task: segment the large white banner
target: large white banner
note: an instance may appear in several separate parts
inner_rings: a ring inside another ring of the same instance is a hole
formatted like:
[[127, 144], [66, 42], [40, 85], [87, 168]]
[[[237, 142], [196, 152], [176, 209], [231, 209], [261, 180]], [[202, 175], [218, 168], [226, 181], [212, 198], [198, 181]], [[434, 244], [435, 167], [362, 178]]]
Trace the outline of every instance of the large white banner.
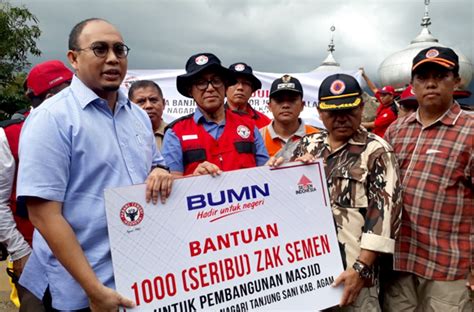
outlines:
[[[194, 112], [196, 106], [194, 100], [183, 96], [176, 90], [176, 77], [186, 72], [184, 70], [129, 70], [123, 84], [124, 88], [128, 90], [131, 83], [138, 80], [151, 80], [156, 82], [162, 89], [166, 104], [163, 119], [168, 122], [180, 117]], [[299, 79], [303, 87], [304, 93], [305, 108], [300, 117], [310, 124], [323, 128], [322, 122], [320, 120], [316, 108], [319, 87], [323, 79], [334, 73], [332, 72], [309, 72], [307, 73], [292, 73], [290, 75]], [[286, 73], [274, 73], [254, 71], [254, 74], [262, 81], [262, 88], [254, 93], [249, 101], [253, 108], [264, 113], [272, 119], [274, 118], [268, 109], [268, 101], [271, 84], [276, 79], [284, 75]], [[340, 72], [354, 76], [361, 84], [361, 72], [358, 70], [342, 71]]]
[[145, 185], [140, 185], [106, 190], [105, 195], [108, 227], [116, 285], [118, 292], [134, 300], [138, 306], [133, 311], [190, 311], [313, 310], [326, 308], [338, 304], [342, 294], [342, 287], [331, 287], [332, 283], [343, 270], [324, 174], [323, 165], [320, 161], [314, 164], [306, 165], [295, 164], [291, 167], [273, 170], [268, 167], [262, 167], [226, 172], [214, 178], [209, 175], [179, 179], [174, 182], [172, 194], [165, 205], [146, 204], [144, 199]]

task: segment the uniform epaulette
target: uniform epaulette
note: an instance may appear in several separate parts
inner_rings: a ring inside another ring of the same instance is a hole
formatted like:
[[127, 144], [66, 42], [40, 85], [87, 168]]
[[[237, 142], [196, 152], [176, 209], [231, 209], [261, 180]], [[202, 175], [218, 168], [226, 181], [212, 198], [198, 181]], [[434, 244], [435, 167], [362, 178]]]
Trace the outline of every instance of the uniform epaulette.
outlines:
[[18, 119], [14, 119], [8, 120], [0, 121], [0, 126], [1, 128], [5, 128], [11, 125], [20, 123], [24, 122], [25, 118], [16, 118]]
[[195, 113], [190, 113], [190, 114], [183, 116], [175, 120], [168, 124], [165, 128], [164, 132], [165, 134], [167, 130], [172, 128], [176, 123], [182, 120], [192, 118], [194, 114]]

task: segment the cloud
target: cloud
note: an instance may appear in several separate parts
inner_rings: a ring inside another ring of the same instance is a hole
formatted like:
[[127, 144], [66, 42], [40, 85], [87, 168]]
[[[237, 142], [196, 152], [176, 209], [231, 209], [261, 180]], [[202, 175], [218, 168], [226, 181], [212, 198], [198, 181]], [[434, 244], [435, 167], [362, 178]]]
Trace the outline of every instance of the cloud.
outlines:
[[[40, 1], [24, 0], [11, 2], [16, 5], [23, 4], [39, 18], [43, 33], [38, 44], [44, 54], [39, 58], [32, 58], [33, 63], [55, 58], [65, 60], [68, 33], [75, 23], [89, 17], [102, 17], [109, 20], [119, 28], [131, 50], [129, 58], [129, 68], [142, 69], [163, 69], [182, 68], [190, 55], [202, 51], [210, 51], [219, 56], [225, 65], [238, 61], [245, 61], [259, 71], [278, 72], [305, 72], [315, 68], [327, 57], [327, 47], [331, 38], [330, 25], [336, 25], [334, 37], [336, 48], [335, 57], [344, 69], [352, 69], [364, 66], [371, 76], [376, 80], [378, 66], [389, 55], [406, 47], [421, 30], [420, 22], [424, 12], [423, 1], [403, 0], [314, 1], [264, 0], [216, 1], [210, 0], [127, 1], [123, 0], [71, 0], [67, 1], [53, 0]], [[432, 19], [431, 31], [442, 43], [460, 49], [470, 60], [474, 62], [474, 22], [474, 3], [470, 0], [432, 1], [430, 5], [430, 15]]]

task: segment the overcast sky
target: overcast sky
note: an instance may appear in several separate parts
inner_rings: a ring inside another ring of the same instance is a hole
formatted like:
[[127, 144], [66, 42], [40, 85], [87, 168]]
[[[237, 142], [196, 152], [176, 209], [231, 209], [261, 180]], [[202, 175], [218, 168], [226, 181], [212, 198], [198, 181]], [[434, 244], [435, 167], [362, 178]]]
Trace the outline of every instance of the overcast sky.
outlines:
[[[317, 67], [327, 56], [327, 47], [331, 38], [330, 25], [335, 25], [334, 39], [336, 47], [334, 56], [344, 69], [354, 69], [364, 66], [373, 79], [377, 80], [377, 68], [387, 56], [406, 47], [421, 31], [420, 21], [424, 14], [424, 0], [274, 0], [153, 0], [11, 0], [14, 5], [24, 5], [37, 16], [42, 33], [38, 43], [42, 53], [41, 58], [30, 58], [33, 64], [50, 59], [59, 59], [66, 62], [67, 39], [70, 29], [78, 22], [89, 17], [102, 17], [115, 24], [122, 33], [126, 43], [131, 49], [129, 57], [129, 69], [182, 69], [189, 56], [198, 52], [211, 52], [217, 55], [225, 65], [240, 61], [246, 62], [258, 71], [277, 72], [307, 72]], [[473, 62], [474, 58], [474, 0], [432, 0], [429, 7], [432, 24], [430, 28], [432, 34], [444, 44], [458, 49]]]

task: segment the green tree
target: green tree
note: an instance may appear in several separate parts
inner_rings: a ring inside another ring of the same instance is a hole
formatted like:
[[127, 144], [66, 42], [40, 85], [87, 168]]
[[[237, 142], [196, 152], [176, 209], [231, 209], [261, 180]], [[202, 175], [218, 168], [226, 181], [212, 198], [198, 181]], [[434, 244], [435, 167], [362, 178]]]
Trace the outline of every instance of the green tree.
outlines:
[[22, 71], [25, 67], [30, 65], [27, 58], [29, 53], [38, 57], [42, 52], [36, 47], [36, 39], [38, 39], [41, 33], [39, 27], [37, 26], [38, 20], [26, 7], [14, 7], [4, 0], [0, 0], [0, 87], [6, 84], [14, 79], [14, 73]]
[[16, 74], [13, 80], [8, 84], [0, 88], [0, 121], [5, 119], [9, 119], [12, 114], [17, 111], [23, 108], [27, 108], [30, 104], [28, 99], [24, 95], [24, 91], [23, 84], [26, 78], [26, 73], [22, 72]]
[[[36, 45], [36, 41], [39, 37], [41, 32], [38, 26], [38, 20], [25, 6], [17, 7], [13, 6], [8, 2], [4, 0], [0, 0], [0, 110], [8, 115], [25, 106], [27, 102], [23, 95], [24, 91], [22, 87], [25, 76], [22, 72], [27, 67], [31, 65], [28, 61], [28, 55], [40, 56], [41, 52]], [[3, 119], [0, 112], [0, 120]]]

